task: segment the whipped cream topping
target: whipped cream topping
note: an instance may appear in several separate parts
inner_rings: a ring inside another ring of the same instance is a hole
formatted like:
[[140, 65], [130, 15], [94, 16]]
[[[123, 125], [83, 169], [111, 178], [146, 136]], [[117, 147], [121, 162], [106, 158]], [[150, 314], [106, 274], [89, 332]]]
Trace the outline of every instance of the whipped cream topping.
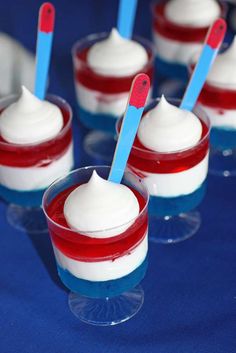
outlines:
[[120, 234], [130, 227], [134, 219], [139, 215], [139, 204], [137, 199], [131, 190], [124, 185], [111, 182], [99, 177], [95, 170], [87, 184], [82, 184], [70, 193], [65, 202], [64, 207], [64, 215], [67, 222], [71, 229], [76, 230], [85, 235], [96, 238], [105, 238], [114, 236]]
[[165, 15], [168, 20], [178, 25], [182, 25], [192, 27], [203, 27], [211, 25], [214, 20], [220, 16], [221, 11], [220, 6], [218, 2], [214, 0], [170, 0], [167, 4], [165, 8]]
[[148, 56], [146, 51], [144, 47], [140, 44], [134, 40], [126, 39], [120, 36], [117, 30], [113, 28], [110, 34], [106, 39], [99, 42], [93, 45], [90, 49], [87, 56], [88, 64], [94, 71], [102, 75], [107, 76], [111, 76], [120, 77], [134, 74], [142, 69], [146, 65], [148, 61]]
[[193, 147], [201, 139], [202, 129], [201, 121], [191, 112], [179, 108], [167, 102], [164, 96], [162, 96], [159, 103], [156, 107], [145, 114], [141, 121], [138, 132], [138, 138], [145, 147], [157, 152], [172, 152]]
[[24, 144], [39, 143], [55, 137], [59, 133], [63, 126], [63, 117], [59, 108], [55, 105], [47, 101], [41, 101], [27, 90], [23, 85], [22, 88], [22, 92], [19, 99], [4, 110], [0, 116], [0, 133], [5, 140], [11, 143], [20, 144]]
[[216, 57], [215, 61], [208, 75], [207, 80], [208, 83], [214, 86], [230, 89], [236, 89], [236, 36], [235, 36], [233, 41], [228, 49], [224, 52]]

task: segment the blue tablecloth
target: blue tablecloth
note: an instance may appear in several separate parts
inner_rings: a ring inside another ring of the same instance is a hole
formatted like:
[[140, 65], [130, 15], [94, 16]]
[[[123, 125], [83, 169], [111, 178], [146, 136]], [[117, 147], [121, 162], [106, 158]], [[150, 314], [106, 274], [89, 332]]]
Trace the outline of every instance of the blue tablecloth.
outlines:
[[[60, 283], [57, 275], [53, 254], [48, 235], [32, 236], [16, 231], [7, 224], [5, 216], [6, 206], [0, 202], [0, 353], [7, 353], [138, 353], [236, 353], [236, 209], [235, 205], [236, 189], [236, 179], [209, 177], [207, 196], [200, 208], [202, 215], [202, 226], [196, 235], [191, 239], [179, 244], [166, 246], [150, 244], [150, 263], [148, 272], [143, 284], [145, 292], [145, 304], [136, 317], [125, 323], [117, 326], [100, 328], [83, 324], [72, 315], [67, 304], [68, 292]], [[57, 9], [56, 29], [53, 53], [53, 63], [50, 76], [50, 91], [63, 96], [75, 107], [70, 50], [75, 40], [89, 33], [107, 30], [116, 24], [117, 0], [60, 0], [53, 1]], [[40, 1], [0, 1], [0, 29], [16, 37], [27, 47], [34, 50], [35, 45], [37, 14]], [[136, 24], [136, 32], [145, 36], [150, 36], [149, 0], [140, 0]], [[81, 141], [84, 131], [74, 119], [76, 166], [88, 164], [88, 160], [81, 149]]]

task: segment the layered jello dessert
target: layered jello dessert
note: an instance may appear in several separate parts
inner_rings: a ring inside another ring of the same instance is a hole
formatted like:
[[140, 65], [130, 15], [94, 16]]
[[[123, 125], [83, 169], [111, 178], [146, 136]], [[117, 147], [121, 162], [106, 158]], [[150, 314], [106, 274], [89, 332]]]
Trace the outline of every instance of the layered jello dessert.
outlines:
[[211, 150], [209, 170], [212, 173], [226, 176], [231, 175], [236, 175], [236, 72], [235, 68], [236, 60], [236, 38], [234, 38], [233, 42], [220, 54], [217, 57], [207, 78], [206, 83], [203, 88], [198, 101], [201, 107], [205, 110], [209, 117], [212, 125], [211, 134]]
[[113, 133], [115, 132], [116, 119], [122, 116], [125, 110], [131, 84], [135, 75], [140, 72], [147, 73], [152, 80], [153, 73], [153, 58], [152, 45], [147, 40], [140, 38], [128, 39], [121, 37], [115, 28], [109, 33], [93, 34], [77, 42], [74, 46], [72, 52], [73, 56], [74, 68], [75, 85], [78, 104], [78, 109], [79, 118], [85, 126], [91, 129], [105, 131]]
[[215, 0], [170, 0], [168, 1], [154, 2], [152, 6], [153, 24], [153, 40], [155, 48], [157, 69], [163, 76], [187, 80], [187, 66], [194, 52], [200, 49], [205, 38], [209, 27], [217, 18], [223, 15], [225, 9]]
[[70, 171], [73, 165], [73, 153], [71, 123], [72, 117], [72, 112], [70, 106], [62, 99], [56, 96], [49, 95], [45, 101], [41, 101], [32, 94], [23, 86], [20, 97], [12, 96], [0, 100], [0, 107], [1, 111], [0, 118], [0, 195], [7, 203], [14, 204], [29, 208], [32, 207], [40, 207], [43, 193], [48, 186], [58, 177]]
[[[151, 196], [149, 206], [149, 210], [152, 223], [152, 216], [155, 223], [150, 234], [153, 240], [163, 242], [173, 242], [182, 240], [190, 236], [196, 231], [200, 224], [198, 214], [193, 213], [194, 222], [188, 230], [184, 229], [180, 224], [188, 222], [188, 213], [196, 208], [203, 198], [205, 191], [205, 184], [208, 167], [209, 135], [209, 123], [207, 118], [203, 112], [198, 110], [191, 112], [178, 108], [179, 101], [171, 100], [168, 103], [163, 95], [162, 98], [154, 101], [148, 106], [142, 119], [140, 125], [128, 162], [129, 168], [138, 175], [143, 178], [144, 182], [148, 189]], [[173, 222], [174, 228], [170, 227]]]
[[[71, 172], [68, 176], [57, 181], [49, 187], [44, 196], [43, 203], [56, 260], [59, 275], [64, 285], [73, 292], [71, 305], [72, 307], [76, 297], [78, 306], [88, 300], [94, 298], [96, 305], [114, 297], [117, 299], [123, 293], [127, 293], [137, 286], [144, 277], [147, 266], [147, 212], [148, 194], [140, 179], [130, 173], [126, 173], [120, 185], [107, 180], [110, 167], [87, 167]], [[75, 314], [81, 318], [82, 312]], [[117, 311], [113, 309], [112, 316]], [[89, 321], [88, 317], [83, 320]], [[72, 311], [77, 309], [71, 307]]]

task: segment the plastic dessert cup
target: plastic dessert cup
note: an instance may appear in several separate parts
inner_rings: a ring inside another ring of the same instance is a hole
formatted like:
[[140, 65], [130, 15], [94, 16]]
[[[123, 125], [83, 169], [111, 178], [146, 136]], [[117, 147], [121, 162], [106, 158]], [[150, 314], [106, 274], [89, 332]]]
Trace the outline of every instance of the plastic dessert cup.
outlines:
[[209, 168], [209, 173], [215, 175], [228, 177], [229, 176], [236, 176], [236, 90], [235, 86], [231, 88], [229, 84], [227, 88], [221, 88], [209, 83], [204, 85], [198, 101], [199, 106], [205, 110], [209, 117], [212, 125], [210, 139], [211, 145], [210, 149]]
[[132, 75], [119, 77], [107, 76], [97, 73], [88, 66], [87, 59], [87, 54], [92, 45], [107, 38], [110, 33], [99, 33], [90, 35], [75, 43], [72, 49], [72, 53], [74, 69], [74, 78], [76, 94], [78, 106], [78, 116], [83, 125], [92, 130], [86, 137], [84, 143], [85, 151], [93, 158], [107, 162], [111, 162], [116, 143], [114, 139], [116, 120], [122, 116], [125, 110], [130, 89], [133, 79], [138, 72], [147, 73], [152, 81], [153, 75], [153, 52], [152, 45], [148, 40], [138, 37], [134, 37], [134, 40], [141, 44], [146, 50], [148, 54], [148, 62], [141, 70]]
[[[52, 184], [45, 193], [43, 199], [43, 207], [48, 223], [49, 232], [55, 254], [59, 277], [67, 288], [71, 291], [69, 295], [69, 306], [73, 314], [81, 320], [87, 323], [104, 326], [117, 324], [127, 320], [136, 314], [142, 306], [144, 298], [143, 290], [139, 284], [145, 275], [147, 264], [147, 244], [148, 220], [147, 215], [148, 193], [140, 178], [131, 173], [125, 173], [122, 183], [132, 189], [139, 201], [140, 211], [138, 216], [125, 232], [109, 238], [94, 238], [81, 232], [70, 229], [66, 223], [63, 212], [64, 202], [70, 192], [79, 185], [88, 182], [94, 169], [102, 177], [107, 179], [111, 167], [101, 166], [94, 166], [75, 170]], [[125, 225], [121, 225], [111, 230], [118, 230]]]
[[[7, 142], [0, 137], [0, 197], [8, 204], [7, 213], [7, 217], [8, 221], [11, 225], [19, 230], [26, 231], [30, 233], [39, 233], [47, 231], [47, 223], [41, 206], [43, 194], [47, 187], [59, 176], [68, 172], [73, 168], [73, 156], [72, 133], [71, 127], [72, 119], [72, 110], [66, 101], [59, 97], [52, 95], [48, 95], [47, 98], [50, 102], [58, 106], [63, 114], [64, 124], [62, 129], [56, 137], [40, 143], [20, 145]], [[11, 96], [0, 100], [0, 109], [1, 111], [18, 99], [18, 96]], [[38, 184], [41, 187], [34, 187]]]
[[[198, 99], [197, 106], [204, 110], [208, 116], [211, 124], [210, 145], [209, 168], [209, 174], [227, 177], [236, 175], [236, 86], [228, 83], [221, 87], [219, 83], [211, 79], [210, 83], [207, 81], [203, 87], [200, 95]], [[196, 52], [191, 59], [189, 66], [189, 74], [192, 73], [196, 60], [200, 52]], [[229, 49], [229, 43], [223, 43], [220, 54]]]
[[[128, 168], [138, 175], [143, 178], [144, 182], [148, 189], [150, 194], [149, 211], [149, 228], [150, 234], [149, 239], [154, 242], [165, 243], [173, 243], [185, 240], [195, 234], [199, 228], [201, 221], [200, 214], [196, 209], [204, 197], [206, 188], [206, 181], [208, 166], [209, 144], [209, 121], [205, 113], [199, 109], [195, 109], [194, 112], [201, 120], [203, 130], [201, 139], [194, 147], [169, 153], [161, 153], [150, 150], [144, 147], [136, 137], [128, 162]], [[146, 112], [158, 105], [159, 99], [155, 99], [146, 108]], [[169, 103], [179, 106], [180, 100], [169, 99]]]
[[[154, 1], [151, 6], [152, 18], [153, 23], [152, 27], [154, 48], [155, 46], [156, 59], [155, 66], [157, 67], [157, 71], [165, 77], [179, 79], [186, 82], [188, 79], [188, 71], [187, 66], [194, 52], [200, 49], [207, 33], [209, 26], [201, 27], [191, 27], [189, 26], [176, 24], [167, 19], [164, 12], [167, 1], [162, 1], [160, 2]], [[221, 4], [222, 12], [221, 16], [224, 16], [226, 10], [225, 5]]]

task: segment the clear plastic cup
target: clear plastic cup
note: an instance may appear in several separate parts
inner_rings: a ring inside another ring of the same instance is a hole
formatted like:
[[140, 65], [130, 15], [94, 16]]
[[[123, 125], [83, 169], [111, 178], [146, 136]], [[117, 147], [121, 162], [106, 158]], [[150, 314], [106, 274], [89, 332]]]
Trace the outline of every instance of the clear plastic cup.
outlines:
[[121, 183], [132, 189], [138, 199], [140, 207], [139, 215], [129, 223], [128, 228], [124, 231], [124, 223], [112, 229], [99, 229], [95, 232], [114, 231], [115, 236], [104, 238], [96, 238], [92, 236], [93, 232], [75, 231], [68, 227], [63, 212], [64, 203], [69, 193], [79, 185], [88, 182], [94, 170], [103, 178], [108, 179], [110, 167], [104, 166], [92, 166], [75, 170], [52, 184], [45, 193], [43, 199], [43, 207], [48, 223], [49, 232], [54, 250], [59, 276], [63, 283], [71, 292], [69, 296], [69, 306], [74, 315], [83, 321], [91, 324], [104, 326], [117, 324], [127, 320], [136, 314], [143, 304], [144, 294], [139, 284], [145, 275], [147, 264], [147, 236], [148, 228], [147, 207], [149, 198], [148, 193], [140, 178], [129, 172], [125, 173]]
[[[143, 178], [144, 182], [147, 187], [150, 194], [149, 210], [150, 240], [154, 242], [167, 243], [173, 243], [185, 240], [195, 234], [199, 228], [201, 221], [200, 214], [196, 209], [204, 197], [206, 188], [206, 182], [208, 167], [210, 123], [205, 113], [200, 109], [195, 109], [194, 112], [199, 118], [202, 124], [203, 131], [200, 141], [193, 147], [182, 150], [171, 152], [161, 153], [150, 150], [144, 147], [136, 136], [128, 162], [128, 168], [133, 172]], [[145, 113], [154, 108], [160, 100], [159, 98], [152, 101], [145, 109]], [[180, 101], [176, 99], [168, 99], [169, 103], [179, 106]]]
[[[57, 136], [51, 139], [38, 143], [21, 145], [7, 142], [0, 137], [0, 197], [8, 204], [7, 213], [8, 222], [15, 228], [32, 233], [39, 233], [47, 231], [47, 224], [41, 206], [43, 193], [46, 189], [55, 179], [68, 172], [73, 168], [74, 161], [73, 156], [72, 133], [71, 125], [72, 121], [72, 111], [68, 103], [61, 98], [53, 95], [48, 95], [47, 99], [51, 102], [59, 107], [62, 113], [64, 121], [63, 127]], [[8, 106], [17, 100], [19, 96], [12, 96], [0, 99], [0, 112]]]
[[[205, 111], [209, 118], [211, 123], [210, 146], [209, 169], [209, 174], [226, 177], [236, 176], [236, 86], [228, 83], [221, 87], [218, 83], [211, 80], [209, 83], [207, 80], [203, 87], [198, 99], [197, 105]], [[195, 53], [189, 64], [189, 73], [191, 74], [192, 71], [197, 59], [198, 53]], [[225, 51], [230, 45], [224, 42], [221, 49], [221, 52]]]
[[75, 88], [78, 106], [78, 117], [84, 126], [92, 130], [86, 137], [84, 141], [84, 148], [88, 155], [97, 160], [101, 160], [107, 162], [111, 162], [113, 155], [116, 143], [114, 138], [116, 121], [122, 116], [126, 108], [127, 102], [132, 81], [136, 74], [142, 72], [148, 74], [151, 80], [153, 79], [153, 58], [154, 60], [152, 44], [146, 39], [139, 37], [134, 37], [134, 40], [141, 44], [147, 52], [148, 56], [148, 63], [141, 69], [133, 74], [120, 77], [103, 75], [96, 72], [87, 64], [87, 55], [88, 51], [94, 44], [107, 38], [110, 33], [99, 33], [97, 34], [92, 34], [82, 39], [75, 43], [72, 49], [72, 53], [74, 70], [74, 78]]

